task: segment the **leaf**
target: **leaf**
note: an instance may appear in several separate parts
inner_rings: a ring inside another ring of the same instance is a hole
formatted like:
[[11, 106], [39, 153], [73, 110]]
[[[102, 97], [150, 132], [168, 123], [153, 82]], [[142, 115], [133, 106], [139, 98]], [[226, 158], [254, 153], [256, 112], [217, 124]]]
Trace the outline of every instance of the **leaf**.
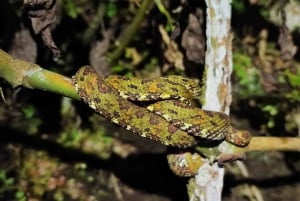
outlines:
[[295, 74], [289, 71], [286, 71], [286, 73], [289, 83], [294, 87], [300, 87], [300, 70], [299, 68], [296, 74]]
[[58, 59], [60, 55], [60, 52], [53, 40], [50, 29], [50, 25], [55, 21], [56, 13], [56, 1], [54, 0], [39, 0], [33, 1], [29, 0], [25, 0], [24, 3], [24, 10], [27, 15], [31, 21], [32, 27], [33, 30], [35, 34], [40, 34], [43, 41], [46, 46], [52, 51], [54, 59]]
[[108, 3], [106, 10], [106, 14], [109, 18], [113, 18], [112, 17], [116, 16], [117, 12], [117, 8], [116, 4], [111, 2], [112, 3]]

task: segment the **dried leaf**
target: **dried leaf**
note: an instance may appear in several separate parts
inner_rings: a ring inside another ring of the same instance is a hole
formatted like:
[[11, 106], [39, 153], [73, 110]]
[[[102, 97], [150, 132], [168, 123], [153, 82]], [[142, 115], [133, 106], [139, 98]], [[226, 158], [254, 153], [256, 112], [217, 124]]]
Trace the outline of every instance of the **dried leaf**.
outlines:
[[91, 65], [95, 68], [97, 72], [104, 76], [111, 74], [111, 69], [109, 65], [108, 64], [105, 53], [107, 52], [109, 47], [110, 47], [110, 38], [112, 34], [112, 30], [108, 30], [104, 32], [103, 37], [104, 35], [103, 40], [99, 41], [96, 41], [91, 48], [89, 54], [89, 61]]
[[279, 36], [278, 41], [280, 48], [280, 55], [282, 60], [284, 61], [288, 61], [292, 60], [297, 51], [297, 47], [295, 46], [293, 41], [292, 36], [289, 29], [286, 24], [286, 12], [284, 8], [285, 6], [283, 5], [287, 3], [286, 1], [282, 1], [281, 4], [283, 4], [281, 7], [280, 11], [281, 15], [282, 23]]
[[31, 21], [32, 27], [32, 28], [35, 34], [41, 34], [41, 37], [46, 46], [48, 46], [51, 50], [53, 54], [54, 59], [57, 59], [59, 57], [60, 53], [59, 49], [58, 49], [53, 40], [50, 29], [50, 25], [55, 21], [56, 1], [57, 0], [24, 0], [24, 11], [28, 16]]
[[179, 70], [184, 70], [183, 57], [182, 53], [181, 52], [178, 48], [178, 46], [175, 42], [171, 40], [168, 34], [164, 29], [162, 25], [159, 25], [159, 30], [162, 37], [162, 39], [167, 48], [164, 53], [164, 57], [168, 60], [167, 61], [174, 65], [175, 68]]
[[189, 20], [187, 28], [184, 30], [182, 38], [181, 44], [186, 51], [186, 55], [189, 60], [194, 62], [203, 64], [204, 63], [205, 49], [205, 42], [203, 33], [201, 27], [202, 16], [202, 12], [200, 9], [198, 12], [198, 18], [196, 15], [192, 14], [189, 15]]
[[279, 36], [278, 41], [280, 48], [280, 56], [283, 61], [288, 61], [292, 60], [297, 51], [297, 47], [294, 44], [292, 36], [289, 30], [285, 24], [281, 27]]
[[272, 59], [273, 58], [268, 55], [267, 54], [267, 48], [268, 32], [265, 28], [260, 32], [259, 36], [259, 40], [257, 44], [258, 50], [258, 56], [254, 61], [256, 65], [258, 68], [260, 77], [262, 84], [263, 87], [266, 92], [270, 92], [275, 91], [278, 87], [278, 83], [277, 78], [278, 74], [276, 70], [275, 68], [274, 70], [274, 64]]
[[15, 32], [9, 52], [12, 56], [16, 58], [21, 59], [34, 63], [36, 62], [37, 54], [37, 47], [36, 43], [32, 37], [29, 30], [22, 26], [21, 29], [16, 32]]

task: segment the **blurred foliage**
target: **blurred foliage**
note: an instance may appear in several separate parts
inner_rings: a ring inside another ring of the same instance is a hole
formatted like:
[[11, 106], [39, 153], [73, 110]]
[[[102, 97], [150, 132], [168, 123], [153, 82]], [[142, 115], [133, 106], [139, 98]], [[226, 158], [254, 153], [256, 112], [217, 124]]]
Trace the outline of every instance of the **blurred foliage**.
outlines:
[[61, 0], [61, 2], [62, 8], [65, 14], [74, 19], [75, 19], [83, 12], [82, 8], [83, 8], [81, 4], [80, 6], [80, 1], [65, 0]]
[[246, 1], [242, 0], [233, 0], [232, 3], [232, 8], [235, 12], [239, 13], [239, 14], [244, 12], [246, 8]]
[[287, 70], [283, 73], [287, 80], [287, 81], [291, 86], [291, 91], [286, 93], [285, 96], [289, 99], [296, 102], [300, 102], [300, 69], [299, 67], [296, 73], [291, 72], [288, 70]]
[[[143, 178], [130, 178], [127, 184], [120, 184], [113, 174], [102, 169], [103, 161], [114, 161], [118, 157], [114, 150], [124, 153], [135, 153], [126, 162], [131, 162], [140, 153], [135, 146], [145, 148], [149, 146], [147, 150], [156, 151], [156, 147], [143, 142], [138, 146], [133, 137], [118, 144], [114, 140], [120, 136], [123, 131], [118, 130], [104, 119], [100, 118], [81, 103], [41, 92], [29, 92], [23, 89], [15, 91], [10, 88], [0, 79], [1, 97], [5, 97], [6, 103], [0, 101], [0, 130], [3, 140], [0, 149], [0, 200], [5, 197], [11, 200], [130, 200], [149, 200], [147, 192], [159, 194], [151, 200], [174, 200], [185, 200], [178, 196], [174, 180], [162, 189], [143, 189], [146, 185], [156, 188], [157, 181], [148, 182], [148, 178], [160, 179], [161, 175], [151, 175], [152, 168], [163, 165], [140, 160], [130, 168], [117, 167], [113, 162], [113, 168], [120, 168], [125, 180], [130, 171], [142, 172]], [[37, 63], [47, 68], [71, 77], [79, 66], [92, 64], [103, 74], [115, 73], [128, 76], [153, 77], [169, 74], [178, 74], [200, 78], [205, 67], [187, 60], [184, 50], [181, 45], [182, 34], [187, 26], [189, 14], [196, 14], [197, 9], [205, 10], [204, 1], [153, 1], [153, 5], [148, 9], [146, 17], [139, 25], [139, 29], [116, 62], [110, 65], [106, 58], [120, 45], [119, 37], [132, 22], [141, 5], [141, 0], [120, 1], [110, 0], [105, 1], [91, 0], [58, 0], [57, 19], [53, 26], [53, 37], [63, 55], [57, 62], [52, 60], [49, 50], [40, 43], [39, 36], [32, 36], [39, 45]], [[287, 136], [297, 136], [300, 132], [300, 75], [299, 52], [292, 61], [278, 63], [280, 52], [277, 43], [280, 22], [278, 16], [280, 2], [275, 0], [255, 1], [232, 0], [233, 15], [239, 18], [233, 20], [234, 41], [233, 46], [233, 114], [242, 114], [237, 123], [243, 123], [242, 118], [248, 119], [248, 128], [256, 134], [266, 135], [279, 134]], [[15, 38], [21, 27], [29, 27], [25, 19], [21, 19], [21, 1], [3, 1], [0, 4], [2, 18], [0, 23], [6, 31], [0, 33], [0, 47], [13, 53], [18, 48]], [[171, 41], [178, 45], [177, 51], [184, 55], [184, 71], [176, 69], [164, 55], [169, 44], [163, 41], [157, 26], [162, 25], [170, 37], [175, 25], [180, 29], [179, 36]], [[288, 20], [293, 28], [293, 39], [299, 44], [298, 21], [299, 1], [290, 1], [287, 7], [289, 16]], [[261, 36], [258, 34], [265, 29], [270, 35], [265, 41], [265, 54], [263, 60], [272, 68], [266, 69], [261, 64], [259, 58]], [[298, 156], [291, 158], [281, 156], [277, 160], [292, 167], [289, 161], [296, 163], [300, 160]], [[261, 171], [259, 164], [249, 169], [254, 177]], [[274, 89], [266, 90], [266, 84], [272, 85]], [[274, 164], [274, 175], [279, 174]], [[234, 196], [241, 200], [237, 192]], [[144, 164], [149, 172], [145, 173]], [[233, 185], [240, 187], [238, 182]], [[264, 157], [258, 154], [254, 157]], [[230, 193], [230, 189], [224, 190]]]
[[115, 17], [117, 14], [117, 10], [118, 8], [116, 4], [112, 2], [108, 3], [108, 4], [106, 8], [106, 15], [110, 18]]
[[276, 121], [275, 123], [274, 116], [278, 115], [278, 109], [277, 107], [279, 106], [273, 105], [266, 105], [262, 107], [262, 111], [267, 113], [269, 117], [268, 119], [267, 126], [269, 128], [274, 128]]
[[255, 96], [260, 96], [264, 94], [261, 84], [258, 71], [255, 67], [250, 56], [246, 54], [240, 53], [239, 51], [235, 51], [234, 53], [233, 51], [233, 65], [234, 73], [238, 80], [237, 81], [237, 89], [233, 89], [239, 97], [244, 98], [249, 98]]
[[76, 111], [72, 102], [70, 98], [62, 98], [61, 111], [61, 123], [63, 126], [60, 134], [58, 138], [57, 137], [57, 142], [63, 146], [63, 147], [81, 150], [83, 152], [89, 154], [93, 154], [97, 155], [100, 159], [107, 159], [110, 157], [112, 148], [112, 136], [106, 133], [110, 132], [104, 128], [103, 122], [99, 122], [99, 116], [95, 115], [90, 118], [90, 122], [93, 128], [91, 129], [81, 129], [81, 120]]
[[167, 25], [166, 30], [169, 31], [173, 31], [174, 29], [174, 21], [171, 16], [170, 14], [163, 4], [164, 3], [160, 0], [154, 0], [155, 3], [157, 7], [162, 14], [164, 14], [167, 19]]
[[4, 199], [3, 194], [3, 192], [9, 191], [13, 189], [14, 189], [15, 182], [15, 178], [11, 177], [8, 176], [6, 170], [4, 169], [0, 169], [0, 198], [3, 199]]
[[[246, 102], [247, 108], [256, 111], [252, 115], [260, 119], [260, 122], [257, 120], [251, 123], [257, 125], [254, 127], [260, 128], [258, 132], [265, 135], [272, 132], [283, 133], [286, 135], [296, 136], [299, 124], [290, 115], [298, 108], [300, 95], [299, 78], [300, 77], [299, 54], [296, 54], [295, 58], [289, 61], [285, 61], [280, 57], [283, 53], [278, 44], [278, 39], [282, 24], [281, 13], [279, 12], [285, 11], [286, 21], [286, 26], [293, 31], [297, 30], [291, 22], [299, 18], [299, 12], [296, 12], [300, 2], [292, 1], [241, 1], [237, 0], [233, 2], [233, 11], [239, 15], [251, 15], [250, 12], [257, 12], [252, 18], [246, 18], [243, 33], [236, 32], [237, 36], [234, 41], [235, 45], [235, 49], [233, 53], [234, 68], [233, 81], [233, 93], [236, 103], [241, 101]], [[290, 37], [294, 42], [299, 40], [299, 35], [294, 32]], [[289, 125], [287, 131], [282, 125]], [[235, 23], [239, 26], [243, 24]], [[244, 112], [249, 114], [249, 110]], [[261, 23], [256, 24], [257, 20]]]

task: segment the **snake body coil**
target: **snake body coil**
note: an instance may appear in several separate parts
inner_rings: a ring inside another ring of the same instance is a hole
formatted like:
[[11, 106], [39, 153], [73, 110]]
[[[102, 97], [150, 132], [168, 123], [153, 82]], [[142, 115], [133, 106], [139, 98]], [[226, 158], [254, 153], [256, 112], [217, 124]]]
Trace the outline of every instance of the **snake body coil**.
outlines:
[[118, 92], [101, 77], [97, 73], [92, 67], [81, 67], [73, 78], [74, 84], [81, 98], [93, 109], [104, 117], [121, 126], [141, 136], [155, 140], [167, 145], [178, 147], [188, 147], [196, 145], [196, 141], [194, 137], [181, 130], [161, 117], [149, 111], [145, 108], [136, 105], [120, 96]]
[[[190, 100], [199, 95], [200, 90], [198, 81], [178, 76], [163, 77], [147, 80], [136, 78], [127, 78], [114, 75], [103, 78], [91, 67], [81, 67], [73, 78], [74, 85], [80, 97], [94, 110], [109, 120], [128, 130], [141, 136], [158, 141], [163, 144], [180, 148], [184, 148], [196, 146], [199, 139], [220, 140], [225, 140], [239, 146], [246, 146], [249, 142], [251, 137], [249, 132], [235, 129], [230, 124], [229, 116], [223, 113], [218, 112], [206, 111], [190, 105]], [[203, 162], [199, 153], [183, 152], [168, 153], [168, 160], [170, 167], [174, 173], [180, 176], [190, 176], [194, 175]], [[135, 104], [130, 101], [157, 101], [146, 108]]]

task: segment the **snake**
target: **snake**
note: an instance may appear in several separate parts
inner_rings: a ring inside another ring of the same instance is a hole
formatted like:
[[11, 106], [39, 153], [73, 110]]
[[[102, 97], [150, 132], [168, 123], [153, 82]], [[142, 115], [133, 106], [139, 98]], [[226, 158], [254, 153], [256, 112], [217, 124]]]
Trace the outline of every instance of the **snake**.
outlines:
[[[191, 104], [192, 99], [198, 96], [200, 92], [199, 84], [198, 80], [175, 75], [150, 79], [142, 79], [135, 77], [130, 78], [117, 75], [111, 75], [104, 77], [100, 76], [92, 67], [85, 66], [80, 68], [72, 78], [75, 87], [80, 97], [95, 111], [112, 122], [140, 136], [154, 140], [168, 146], [184, 149], [196, 146], [202, 140], [225, 140], [239, 146], [246, 146], [250, 140], [250, 135], [247, 131], [243, 131], [233, 128], [230, 124], [229, 116], [221, 112], [208, 111], [198, 108]], [[167, 158], [171, 169], [176, 175], [183, 176], [192, 176], [202, 163], [201, 155], [189, 152], [170, 153]], [[151, 101], [150, 105], [144, 106], [138, 103]]]
[[193, 137], [171, 123], [167, 122], [163, 117], [159, 116], [143, 107], [137, 105], [120, 96], [119, 92], [112, 86], [91, 67], [82, 67], [77, 72], [73, 78], [74, 85], [79, 95], [92, 109], [112, 122], [126, 129], [143, 137], [146, 137], [153, 140], [158, 141], [165, 145], [182, 148], [194, 146], [197, 144], [197, 140]]

